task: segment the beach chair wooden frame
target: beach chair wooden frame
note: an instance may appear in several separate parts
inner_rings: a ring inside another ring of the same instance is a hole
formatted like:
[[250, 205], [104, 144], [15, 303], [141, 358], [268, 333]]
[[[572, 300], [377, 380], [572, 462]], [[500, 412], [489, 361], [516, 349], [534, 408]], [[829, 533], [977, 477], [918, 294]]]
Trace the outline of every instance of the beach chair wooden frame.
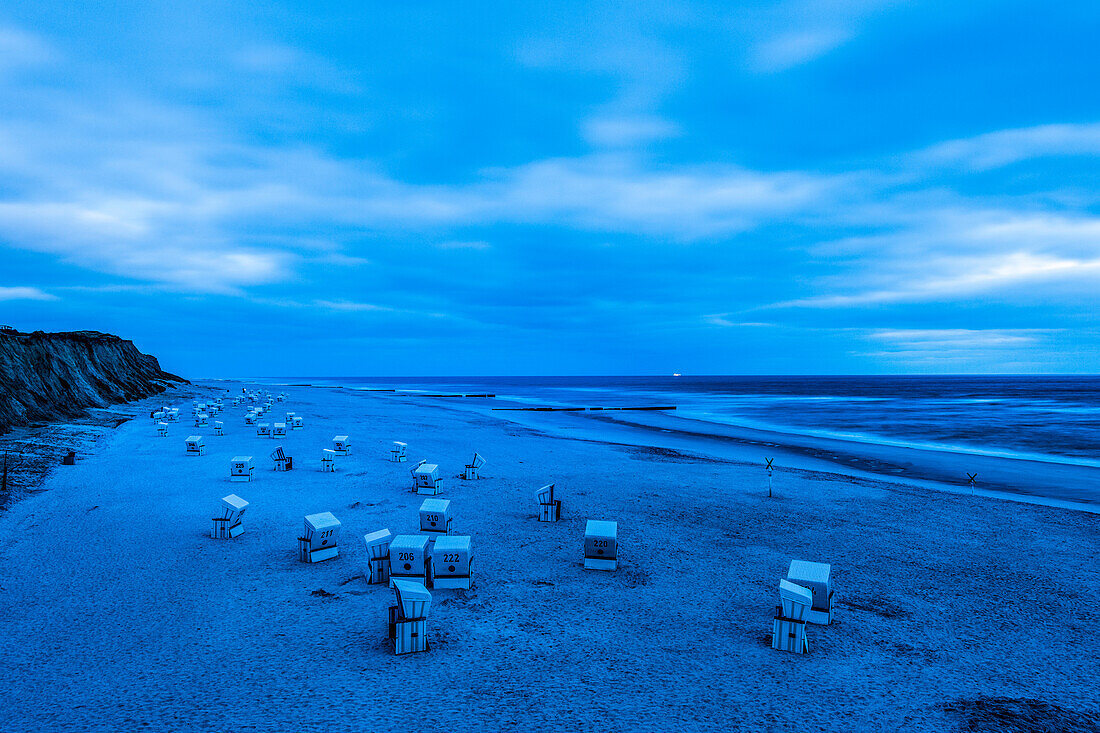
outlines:
[[786, 580], [781, 580], [779, 588], [781, 604], [776, 610], [773, 620], [772, 649], [803, 654], [810, 652], [805, 632], [806, 624], [805, 616], [812, 603], [812, 594], [808, 589]]
[[235, 456], [230, 462], [231, 466], [230, 479], [233, 482], [251, 482], [254, 468], [252, 460], [252, 456]]
[[561, 516], [561, 501], [555, 498], [555, 484], [550, 484], [542, 487], [535, 493], [539, 504], [539, 514], [538, 518], [540, 522], [555, 522], [559, 520]]
[[219, 517], [212, 517], [212, 537], [218, 539], [230, 539], [239, 536], [244, 530], [242, 523], [243, 517], [249, 503], [234, 494], [222, 498], [223, 510], [223, 515]]
[[413, 472], [416, 494], [433, 496], [443, 493], [443, 479], [438, 474], [438, 465], [423, 462], [414, 469]]
[[475, 452], [470, 462], [464, 466], [463, 480], [476, 480], [480, 478], [480, 469], [485, 465], [486, 461], [479, 453]]
[[617, 569], [617, 522], [596, 520], [587, 520], [586, 525], [584, 545], [584, 568], [605, 571], [613, 571]]
[[337, 557], [339, 553], [339, 532], [342, 525], [331, 512], [322, 512], [317, 514], [307, 515], [304, 520], [304, 536], [298, 538], [299, 558], [302, 562], [315, 563], [331, 559]]
[[364, 536], [364, 542], [368, 555], [368, 562], [367, 571], [364, 576], [369, 584], [381, 584], [388, 583], [390, 579], [389, 570], [389, 559], [390, 547], [393, 537], [392, 533], [387, 529], [383, 529]]
[[431, 555], [433, 587], [437, 589], [470, 589], [472, 585], [472, 572], [474, 560], [470, 536], [440, 536], [435, 540]]

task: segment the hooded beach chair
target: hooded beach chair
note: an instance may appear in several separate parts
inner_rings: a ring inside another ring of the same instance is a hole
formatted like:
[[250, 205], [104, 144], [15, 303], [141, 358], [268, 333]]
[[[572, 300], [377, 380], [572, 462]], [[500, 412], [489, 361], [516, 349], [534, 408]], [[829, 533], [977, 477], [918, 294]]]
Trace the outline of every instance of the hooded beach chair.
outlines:
[[230, 480], [233, 482], [251, 482], [253, 473], [253, 461], [252, 456], [235, 456], [231, 461], [231, 471]]
[[444, 499], [425, 499], [419, 509], [420, 532], [431, 536], [446, 535], [450, 534], [452, 526], [452, 518], [450, 509], [451, 501]]
[[388, 635], [393, 641], [396, 655], [428, 651], [426, 628], [426, 621], [431, 605], [432, 596], [425, 586], [414, 581], [394, 580], [391, 584], [395, 592], [396, 605], [389, 608], [388, 615]]
[[432, 579], [433, 587], [439, 589], [470, 589], [472, 584], [472, 566], [473, 560], [470, 536], [441, 536], [436, 539], [431, 553]]
[[287, 428], [286, 423], [280, 423], [274, 423], [272, 429], [272, 437], [285, 437], [287, 434]]
[[415, 494], [418, 490], [417, 475], [416, 473], [421, 466], [425, 465], [427, 461], [422, 459], [415, 464], [410, 470], [410, 474], [412, 478], [412, 487], [411, 491]]
[[333, 438], [333, 449], [336, 455], [346, 456], [351, 454], [351, 445], [349, 436], [345, 435], [338, 435]]
[[168, 422], [157, 422], [157, 432], [158, 436], [164, 437], [168, 436]]
[[218, 539], [229, 539], [240, 535], [243, 531], [242, 521], [245, 510], [249, 503], [235, 494], [231, 494], [222, 498], [222, 516], [213, 517], [212, 537]]
[[584, 547], [584, 568], [610, 571], [617, 570], [617, 522], [593, 520], [587, 520], [586, 525]]
[[271, 433], [271, 429], [270, 424], [265, 422], [261, 422], [256, 424], [256, 432], [257, 436], [262, 437], [270, 437]]
[[398, 535], [391, 541], [389, 551], [390, 580], [402, 579], [414, 580], [426, 586], [430, 585], [430, 561], [431, 553], [430, 538], [424, 535]]
[[560, 518], [560, 513], [561, 501], [555, 498], [555, 484], [549, 484], [544, 486], [537, 490], [536, 495], [539, 506], [539, 522], [557, 522]]
[[383, 529], [364, 536], [364, 541], [368, 556], [368, 565], [365, 577], [369, 584], [377, 584], [388, 583], [390, 579], [389, 570], [389, 557], [390, 547], [393, 537], [392, 533], [387, 529]]
[[413, 472], [415, 482], [416, 492], [421, 495], [436, 495], [442, 493], [442, 479], [438, 474], [438, 466], [434, 464], [425, 463], [419, 465]]
[[223, 421], [214, 421], [214, 434], [217, 436], [224, 436], [224, 425]]
[[463, 477], [466, 480], [475, 480], [480, 477], [479, 473], [481, 468], [486, 462], [484, 458], [479, 453], [475, 452], [470, 463], [465, 465]]
[[205, 446], [202, 436], [194, 435], [185, 438], [185, 453], [189, 456], [197, 456], [205, 454]]
[[302, 416], [295, 416], [292, 418], [291, 429], [294, 430], [298, 430], [303, 429], [304, 425]]
[[322, 449], [321, 468], [322, 472], [335, 472], [335, 452], [331, 449]]
[[399, 441], [393, 441], [391, 449], [391, 460], [394, 462], [406, 462], [407, 458], [407, 444]]
[[813, 601], [813, 596], [810, 590], [787, 580], [780, 580], [779, 587], [781, 606], [777, 607], [773, 622], [772, 649], [787, 651], [798, 653], [808, 653], [809, 650], [805, 632], [806, 622], [805, 616]]
[[832, 619], [834, 604], [834, 591], [831, 584], [831, 564], [795, 560], [791, 560], [787, 576], [787, 580], [809, 590], [812, 595], [812, 604], [806, 613], [805, 620], [809, 623], [828, 625]]
[[299, 554], [300, 561], [314, 563], [338, 557], [338, 542], [341, 523], [330, 511], [309, 515], [304, 518], [304, 536], [298, 538]]
[[269, 454], [273, 462], [273, 467], [275, 471], [288, 471], [293, 469], [292, 457], [285, 455], [283, 448], [279, 446]]
[[199, 427], [203, 427], [208, 425], [209, 418], [208, 414], [204, 412], [200, 412], [195, 415], [194, 426]]

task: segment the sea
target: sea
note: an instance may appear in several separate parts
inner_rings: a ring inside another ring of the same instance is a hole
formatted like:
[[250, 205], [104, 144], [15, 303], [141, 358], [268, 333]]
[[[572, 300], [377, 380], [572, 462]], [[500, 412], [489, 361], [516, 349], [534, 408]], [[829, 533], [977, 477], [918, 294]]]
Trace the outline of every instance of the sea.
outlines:
[[668, 415], [690, 420], [694, 430], [732, 426], [886, 446], [897, 446], [1100, 467], [1100, 376], [635, 376], [599, 377], [446, 377], [418, 378], [352, 377], [279, 380], [358, 389], [390, 389], [411, 394], [492, 394], [501, 403], [557, 408], [598, 407], [676, 407]]

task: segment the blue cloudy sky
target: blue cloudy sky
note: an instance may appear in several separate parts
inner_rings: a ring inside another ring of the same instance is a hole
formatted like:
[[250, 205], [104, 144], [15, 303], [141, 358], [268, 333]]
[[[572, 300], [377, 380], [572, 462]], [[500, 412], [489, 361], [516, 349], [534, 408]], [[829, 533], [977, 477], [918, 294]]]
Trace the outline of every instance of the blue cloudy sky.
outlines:
[[309, 375], [973, 372], [1100, 372], [1100, 94], [1100, 2], [889, 2], [878, 0], [656, 3], [157, 3], [131, 3], [14, 2], [0, 6], [0, 320], [26, 330], [96, 329], [121, 334], [186, 376]]

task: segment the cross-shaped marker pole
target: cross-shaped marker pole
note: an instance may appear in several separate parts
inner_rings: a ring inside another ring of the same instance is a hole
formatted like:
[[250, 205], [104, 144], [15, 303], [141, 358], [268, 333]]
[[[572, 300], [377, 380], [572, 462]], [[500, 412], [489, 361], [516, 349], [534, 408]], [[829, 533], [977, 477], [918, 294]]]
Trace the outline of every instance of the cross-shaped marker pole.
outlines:
[[769, 493], [769, 498], [773, 497], [772, 496], [772, 486], [773, 464], [773, 459], [769, 458], [765, 458], [766, 462], [766, 470], [768, 475]]
[[968, 484], [972, 489], [976, 483], [976, 479], [977, 473], [971, 473], [967, 472], [968, 480]]

